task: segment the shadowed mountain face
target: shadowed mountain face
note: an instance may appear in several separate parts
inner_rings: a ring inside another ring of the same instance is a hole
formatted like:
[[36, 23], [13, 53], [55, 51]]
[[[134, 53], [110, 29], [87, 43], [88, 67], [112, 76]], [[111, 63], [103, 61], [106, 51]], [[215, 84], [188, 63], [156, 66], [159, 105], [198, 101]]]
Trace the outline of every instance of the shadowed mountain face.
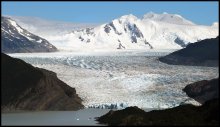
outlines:
[[34, 67], [30, 65], [19, 59], [13, 58], [2, 53], [1, 54], [1, 58], [2, 62], [1, 69], [1, 110], [4, 112], [10, 111], [25, 110], [76, 110], [82, 108], [83, 106], [81, 103], [82, 100], [78, 97], [74, 88], [72, 88], [57, 78], [56, 73], [43, 69]]
[[219, 37], [211, 39], [206, 39], [198, 42], [187, 45], [187, 47], [183, 49], [176, 51], [166, 56], [159, 58], [160, 61], [169, 64], [179, 65], [183, 65], [202, 66], [218, 66], [219, 64]]
[[218, 99], [213, 99], [215, 100], [207, 101], [204, 105], [197, 107], [192, 105], [186, 104], [188, 105], [182, 105], [174, 108], [163, 110], [156, 110], [148, 112], [146, 112], [136, 107], [129, 107], [125, 109], [116, 111], [110, 111], [106, 114], [96, 119], [100, 122], [99, 123], [110, 125], [166, 125], [164, 126], [171, 125], [219, 125], [219, 103]]
[[183, 90], [188, 96], [194, 99], [200, 103], [202, 104], [209, 100], [216, 98], [219, 98], [219, 79], [213, 79], [209, 81], [206, 80], [200, 81], [187, 85]]
[[51, 44], [46, 40], [40, 37], [33, 34], [22, 28], [13, 20], [9, 18], [5, 17], [1, 17], [1, 33], [2, 31], [1, 40], [2, 41], [1, 43], [2, 49], [1, 47], [2, 52], [8, 53], [27, 52], [52, 52], [57, 51], [57, 48]]

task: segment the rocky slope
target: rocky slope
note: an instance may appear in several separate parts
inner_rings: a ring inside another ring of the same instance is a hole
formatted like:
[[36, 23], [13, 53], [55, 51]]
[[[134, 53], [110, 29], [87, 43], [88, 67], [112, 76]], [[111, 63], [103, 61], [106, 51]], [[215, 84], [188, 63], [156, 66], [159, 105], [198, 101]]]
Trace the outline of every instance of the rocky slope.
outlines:
[[98, 25], [99, 24], [95, 24], [77, 23], [69, 22], [57, 21], [45, 19], [38, 17], [20, 16], [8, 16], [8, 15], [6, 16], [16, 21], [21, 27], [26, 29], [27, 30], [32, 33], [40, 36], [49, 40], [49, 42], [53, 41], [54, 38], [55, 40], [55, 36], [67, 33], [73, 30], [81, 29], [90, 27], [94, 27]]
[[1, 56], [2, 63], [1, 68], [1, 111], [3, 112], [23, 110], [75, 110], [85, 107], [81, 103], [82, 100], [77, 96], [75, 88], [72, 88], [57, 78], [55, 73], [44, 69], [33, 67], [32, 65], [28, 64], [23, 61], [19, 59], [13, 58], [9, 56], [2, 53]]
[[188, 96], [194, 99], [202, 104], [209, 100], [217, 98], [219, 98], [219, 78], [217, 79], [213, 79], [209, 81], [205, 80], [200, 81], [187, 85], [183, 90]]
[[159, 58], [160, 61], [169, 64], [179, 65], [183, 65], [202, 66], [218, 66], [219, 64], [219, 37], [215, 37], [217, 38], [207, 39], [203, 40], [192, 44], [190, 44], [185, 48], [174, 52], [166, 56]]
[[219, 125], [219, 103], [218, 99], [213, 99], [215, 100], [208, 101], [201, 106], [197, 107], [192, 105], [186, 104], [188, 105], [182, 105], [174, 108], [162, 110], [155, 110], [148, 112], [146, 112], [136, 107], [129, 107], [125, 109], [116, 111], [110, 111], [106, 114], [96, 119], [100, 122], [99, 123], [110, 125], [140, 125], [161, 125], [165, 126], [174, 125], [183, 125], [181, 126], [188, 125]]
[[2, 49], [1, 47], [2, 52], [8, 53], [27, 52], [52, 52], [57, 51], [57, 48], [48, 42], [47, 40], [40, 37], [29, 32], [21, 27], [13, 20], [7, 17], [1, 17], [1, 33], [2, 31], [1, 38], [1, 43]]

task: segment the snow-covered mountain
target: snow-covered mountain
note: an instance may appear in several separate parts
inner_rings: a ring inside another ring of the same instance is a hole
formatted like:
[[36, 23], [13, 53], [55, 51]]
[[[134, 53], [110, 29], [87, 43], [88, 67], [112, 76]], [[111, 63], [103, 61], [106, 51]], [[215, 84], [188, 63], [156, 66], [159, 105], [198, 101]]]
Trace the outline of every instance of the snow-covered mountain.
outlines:
[[218, 34], [218, 23], [215, 23], [211, 26], [197, 25], [190, 21], [185, 19], [181, 16], [176, 14], [169, 14], [165, 13], [161, 14], [156, 14], [151, 12], [144, 15], [142, 19], [140, 19], [135, 16], [131, 14], [129, 15], [125, 15], [108, 23], [92, 28], [88, 28], [79, 30], [75, 30], [72, 32], [62, 37], [65, 39], [65, 43], [62, 43], [67, 47], [61, 47], [57, 45], [57, 47], [68, 49], [88, 50], [101, 49], [105, 50], [120, 49], [180, 49], [186, 46], [187, 44], [197, 42], [198, 40], [202, 40], [208, 38], [215, 38]]
[[79, 29], [74, 29], [64, 34], [58, 34], [51, 36], [45, 36], [49, 41], [59, 49], [80, 51], [85, 50], [106, 50], [129, 49], [180, 49], [186, 46], [187, 44], [196, 42], [199, 40], [210, 38], [214, 38], [219, 35], [218, 30], [218, 23], [216, 22], [211, 26], [198, 25], [186, 19], [179, 15], [175, 14], [167, 14], [169, 13], [158, 14], [152, 12], [145, 14], [142, 18], [138, 18], [131, 14], [122, 16], [122, 17], [112, 20], [111, 22], [100, 25], [94, 27], [90, 27]]
[[21, 27], [13, 20], [7, 17], [1, 17], [1, 31], [2, 33], [1, 38], [2, 52], [50, 52], [57, 51], [57, 48], [48, 42], [47, 40], [40, 37], [29, 32]]
[[148, 13], [143, 16], [143, 20], [150, 20], [164, 22], [173, 24], [184, 25], [195, 25], [194, 23], [190, 21], [185, 19], [181, 16], [176, 14], [169, 14], [165, 12], [162, 14], [157, 14], [153, 12], [150, 12]]
[[219, 23], [218, 22], [214, 22], [212, 25], [212, 27], [219, 27]]
[[82, 29], [90, 27], [95, 27], [101, 24], [83, 23], [77, 23], [58, 21], [45, 19], [37, 17], [19, 16], [7, 16], [16, 21], [19, 25], [32, 33], [40, 36], [46, 39], [54, 44], [58, 44], [58, 46], [59, 46], [61, 42], [61, 46], [65, 40], [66, 42], [66, 39], [62, 37], [64, 35], [74, 30]]

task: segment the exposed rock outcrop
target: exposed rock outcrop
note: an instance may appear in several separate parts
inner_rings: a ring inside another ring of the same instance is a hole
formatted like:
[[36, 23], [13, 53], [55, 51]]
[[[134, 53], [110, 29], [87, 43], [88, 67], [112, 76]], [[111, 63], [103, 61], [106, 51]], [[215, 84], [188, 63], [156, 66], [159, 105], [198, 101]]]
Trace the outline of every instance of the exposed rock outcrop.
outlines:
[[2, 52], [7, 53], [11, 53], [30, 52], [52, 52], [57, 51], [57, 48], [51, 44], [45, 39], [31, 33], [19, 26], [15, 21], [10, 18], [6, 17], [1, 17], [1, 33], [2, 31], [1, 38], [1, 48]]
[[187, 95], [197, 101], [202, 104], [209, 100], [217, 98], [219, 98], [219, 78], [215, 79], [213, 79], [209, 81], [205, 80], [200, 81], [187, 85], [183, 90]]
[[99, 123], [110, 125], [164, 125], [162, 126], [174, 125], [219, 125], [219, 103], [218, 99], [213, 99], [215, 100], [208, 101], [201, 106], [197, 107], [189, 104], [185, 105], [182, 105], [174, 108], [162, 110], [155, 110], [148, 112], [146, 112], [136, 107], [129, 107], [122, 110], [114, 111], [110, 111], [106, 114], [96, 119], [100, 122]]
[[160, 61], [168, 64], [179, 65], [183, 65], [202, 66], [218, 66], [219, 64], [219, 37], [211, 39], [207, 39], [194, 43], [192, 43], [186, 46], [186, 48], [176, 51], [166, 56], [162, 57], [159, 58]]
[[39, 68], [33, 67], [32, 65], [28, 64], [21, 60], [16, 58], [11, 57], [2, 53], [1, 54], [1, 61], [2, 59], [1, 72], [1, 111], [6, 112], [22, 110], [26, 111], [29, 110], [75, 110], [85, 107], [81, 103], [82, 100], [77, 96], [75, 88], [72, 88], [57, 78], [56, 74], [54, 72]]

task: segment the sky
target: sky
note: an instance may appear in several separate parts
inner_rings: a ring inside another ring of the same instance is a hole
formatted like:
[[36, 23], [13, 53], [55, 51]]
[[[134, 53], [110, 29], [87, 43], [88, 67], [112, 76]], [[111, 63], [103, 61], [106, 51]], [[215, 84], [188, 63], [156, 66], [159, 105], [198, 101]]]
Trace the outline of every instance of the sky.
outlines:
[[172, 14], [178, 14], [187, 19], [197, 24], [206, 25], [210, 25], [214, 22], [218, 21], [218, 15], [219, 9], [218, 2], [158, 2], [128, 2], [109, 2], [105, 1], [101, 2], [41, 2], [8, 2], [6, 1], [1, 4], [2, 5], [1, 9], [2, 15], [19, 16], [39, 17], [42, 18], [52, 20], [71, 22], [80, 23], [105, 23], [109, 22], [114, 19], [118, 18], [124, 15], [132, 14], [138, 17], [138, 18], [142, 18], [144, 14], [149, 12], [160, 13], [166, 12]]

